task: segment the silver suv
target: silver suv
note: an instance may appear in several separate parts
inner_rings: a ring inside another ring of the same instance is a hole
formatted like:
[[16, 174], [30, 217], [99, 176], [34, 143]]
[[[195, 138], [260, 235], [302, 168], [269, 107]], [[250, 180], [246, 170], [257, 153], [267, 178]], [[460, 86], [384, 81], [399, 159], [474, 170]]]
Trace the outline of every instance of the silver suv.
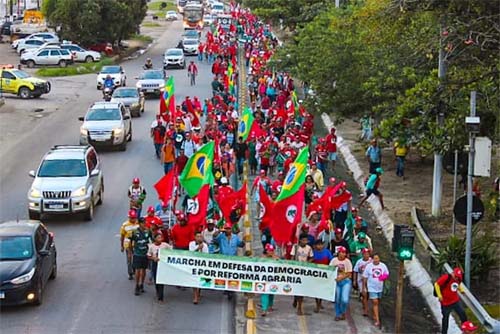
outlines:
[[21, 64], [26, 65], [30, 68], [40, 65], [57, 65], [61, 67], [65, 67], [68, 65], [73, 63], [73, 56], [69, 50], [58, 48], [48, 48], [44, 49], [38, 49], [32, 52], [26, 52], [22, 54], [20, 60]]
[[127, 142], [132, 140], [132, 128], [130, 110], [126, 108], [122, 102], [102, 102], [95, 102], [89, 109], [85, 117], [78, 117], [83, 123], [80, 129], [80, 145], [90, 144], [94, 146], [118, 146], [120, 150], [126, 151]]
[[56, 145], [45, 155], [37, 171], [31, 170], [29, 174], [34, 180], [28, 193], [28, 211], [30, 219], [39, 220], [42, 214], [70, 214], [83, 213], [85, 220], [92, 220], [94, 215], [94, 207], [103, 203], [104, 183], [101, 163], [95, 149], [88, 145], [82, 146]]

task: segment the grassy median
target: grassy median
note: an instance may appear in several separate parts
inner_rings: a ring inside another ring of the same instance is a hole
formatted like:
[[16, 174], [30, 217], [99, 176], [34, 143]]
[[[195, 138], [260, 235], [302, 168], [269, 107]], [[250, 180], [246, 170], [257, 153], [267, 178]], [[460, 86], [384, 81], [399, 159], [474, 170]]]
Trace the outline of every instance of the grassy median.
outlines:
[[36, 71], [36, 75], [42, 77], [52, 77], [69, 76], [85, 74], [96, 73], [100, 71], [103, 66], [110, 65], [114, 64], [114, 59], [107, 57], [103, 57], [100, 62], [86, 63], [76, 63], [67, 67], [63, 68], [57, 67], [51, 67], [41, 68]]

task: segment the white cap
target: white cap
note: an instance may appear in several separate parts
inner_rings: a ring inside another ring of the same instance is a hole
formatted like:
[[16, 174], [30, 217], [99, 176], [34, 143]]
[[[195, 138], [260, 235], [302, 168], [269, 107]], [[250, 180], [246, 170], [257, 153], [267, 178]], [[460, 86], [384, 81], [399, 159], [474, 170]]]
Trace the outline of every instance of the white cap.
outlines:
[[227, 184], [228, 182], [227, 178], [226, 177], [222, 177], [220, 181], [221, 181], [222, 184]]

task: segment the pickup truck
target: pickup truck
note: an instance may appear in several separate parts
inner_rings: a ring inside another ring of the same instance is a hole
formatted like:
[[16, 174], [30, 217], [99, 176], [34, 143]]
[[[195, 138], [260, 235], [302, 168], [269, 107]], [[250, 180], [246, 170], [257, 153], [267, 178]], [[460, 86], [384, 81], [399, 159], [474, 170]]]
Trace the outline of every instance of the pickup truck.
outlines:
[[51, 88], [50, 82], [37, 78], [33, 77], [29, 74], [21, 70], [14, 68], [8, 68], [0, 66], [0, 92], [14, 94], [24, 99], [37, 98], [44, 94], [49, 93]]

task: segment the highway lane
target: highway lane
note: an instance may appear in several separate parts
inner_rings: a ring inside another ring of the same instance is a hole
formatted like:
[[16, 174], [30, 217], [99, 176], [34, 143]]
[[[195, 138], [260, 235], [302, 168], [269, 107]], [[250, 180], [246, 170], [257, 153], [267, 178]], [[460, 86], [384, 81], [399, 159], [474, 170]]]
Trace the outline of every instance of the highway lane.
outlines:
[[[138, 297], [133, 295], [134, 283], [127, 280], [124, 255], [119, 251], [118, 229], [126, 217], [128, 206], [126, 190], [133, 177], [140, 177], [148, 192], [145, 206], [155, 203], [156, 195], [152, 186], [162, 175], [162, 167], [154, 155], [153, 145], [149, 136], [149, 127], [158, 108], [159, 99], [147, 99], [146, 111], [141, 118], [133, 118], [133, 140], [129, 145], [126, 152], [101, 152], [105, 182], [104, 205], [97, 207], [93, 222], [83, 222], [80, 218], [60, 217], [45, 222], [49, 229], [54, 232], [58, 251], [59, 270], [57, 280], [49, 282], [44, 295], [44, 304], [38, 307], [30, 306], [1, 309], [0, 324], [2, 333], [153, 333], [161, 332], [176, 333], [193, 333], [203, 328], [205, 333], [232, 333], [233, 306], [219, 292], [204, 291], [201, 304], [193, 306], [191, 290], [182, 291], [172, 287], [166, 288], [166, 305], [155, 303], [153, 286], [146, 286], [146, 293]], [[78, 144], [79, 126], [78, 116], [83, 116], [89, 104], [101, 98], [101, 92], [95, 89], [95, 74], [53, 80], [53, 92], [44, 99], [27, 101], [8, 98], [7, 104], [11, 103], [14, 107], [8, 128], [0, 128], [13, 134], [2, 138], [0, 169], [0, 221], [27, 218], [27, 206], [26, 195], [32, 180], [27, 174], [30, 169], [35, 169], [44, 153], [55, 144]], [[161, 67], [163, 54], [166, 48], [176, 46], [182, 32], [181, 22], [173, 22], [165, 31], [153, 48], [137, 59], [123, 63], [130, 86], [135, 84], [134, 78], [140, 73], [146, 57], [151, 57], [155, 66]], [[169, 70], [168, 74], [174, 75], [176, 86], [176, 98], [179, 103], [186, 95], [204, 98], [210, 95], [210, 67], [205, 64], [199, 67], [200, 73], [197, 86], [190, 88], [186, 70]], [[33, 116], [32, 108], [44, 108], [40, 118]]]

